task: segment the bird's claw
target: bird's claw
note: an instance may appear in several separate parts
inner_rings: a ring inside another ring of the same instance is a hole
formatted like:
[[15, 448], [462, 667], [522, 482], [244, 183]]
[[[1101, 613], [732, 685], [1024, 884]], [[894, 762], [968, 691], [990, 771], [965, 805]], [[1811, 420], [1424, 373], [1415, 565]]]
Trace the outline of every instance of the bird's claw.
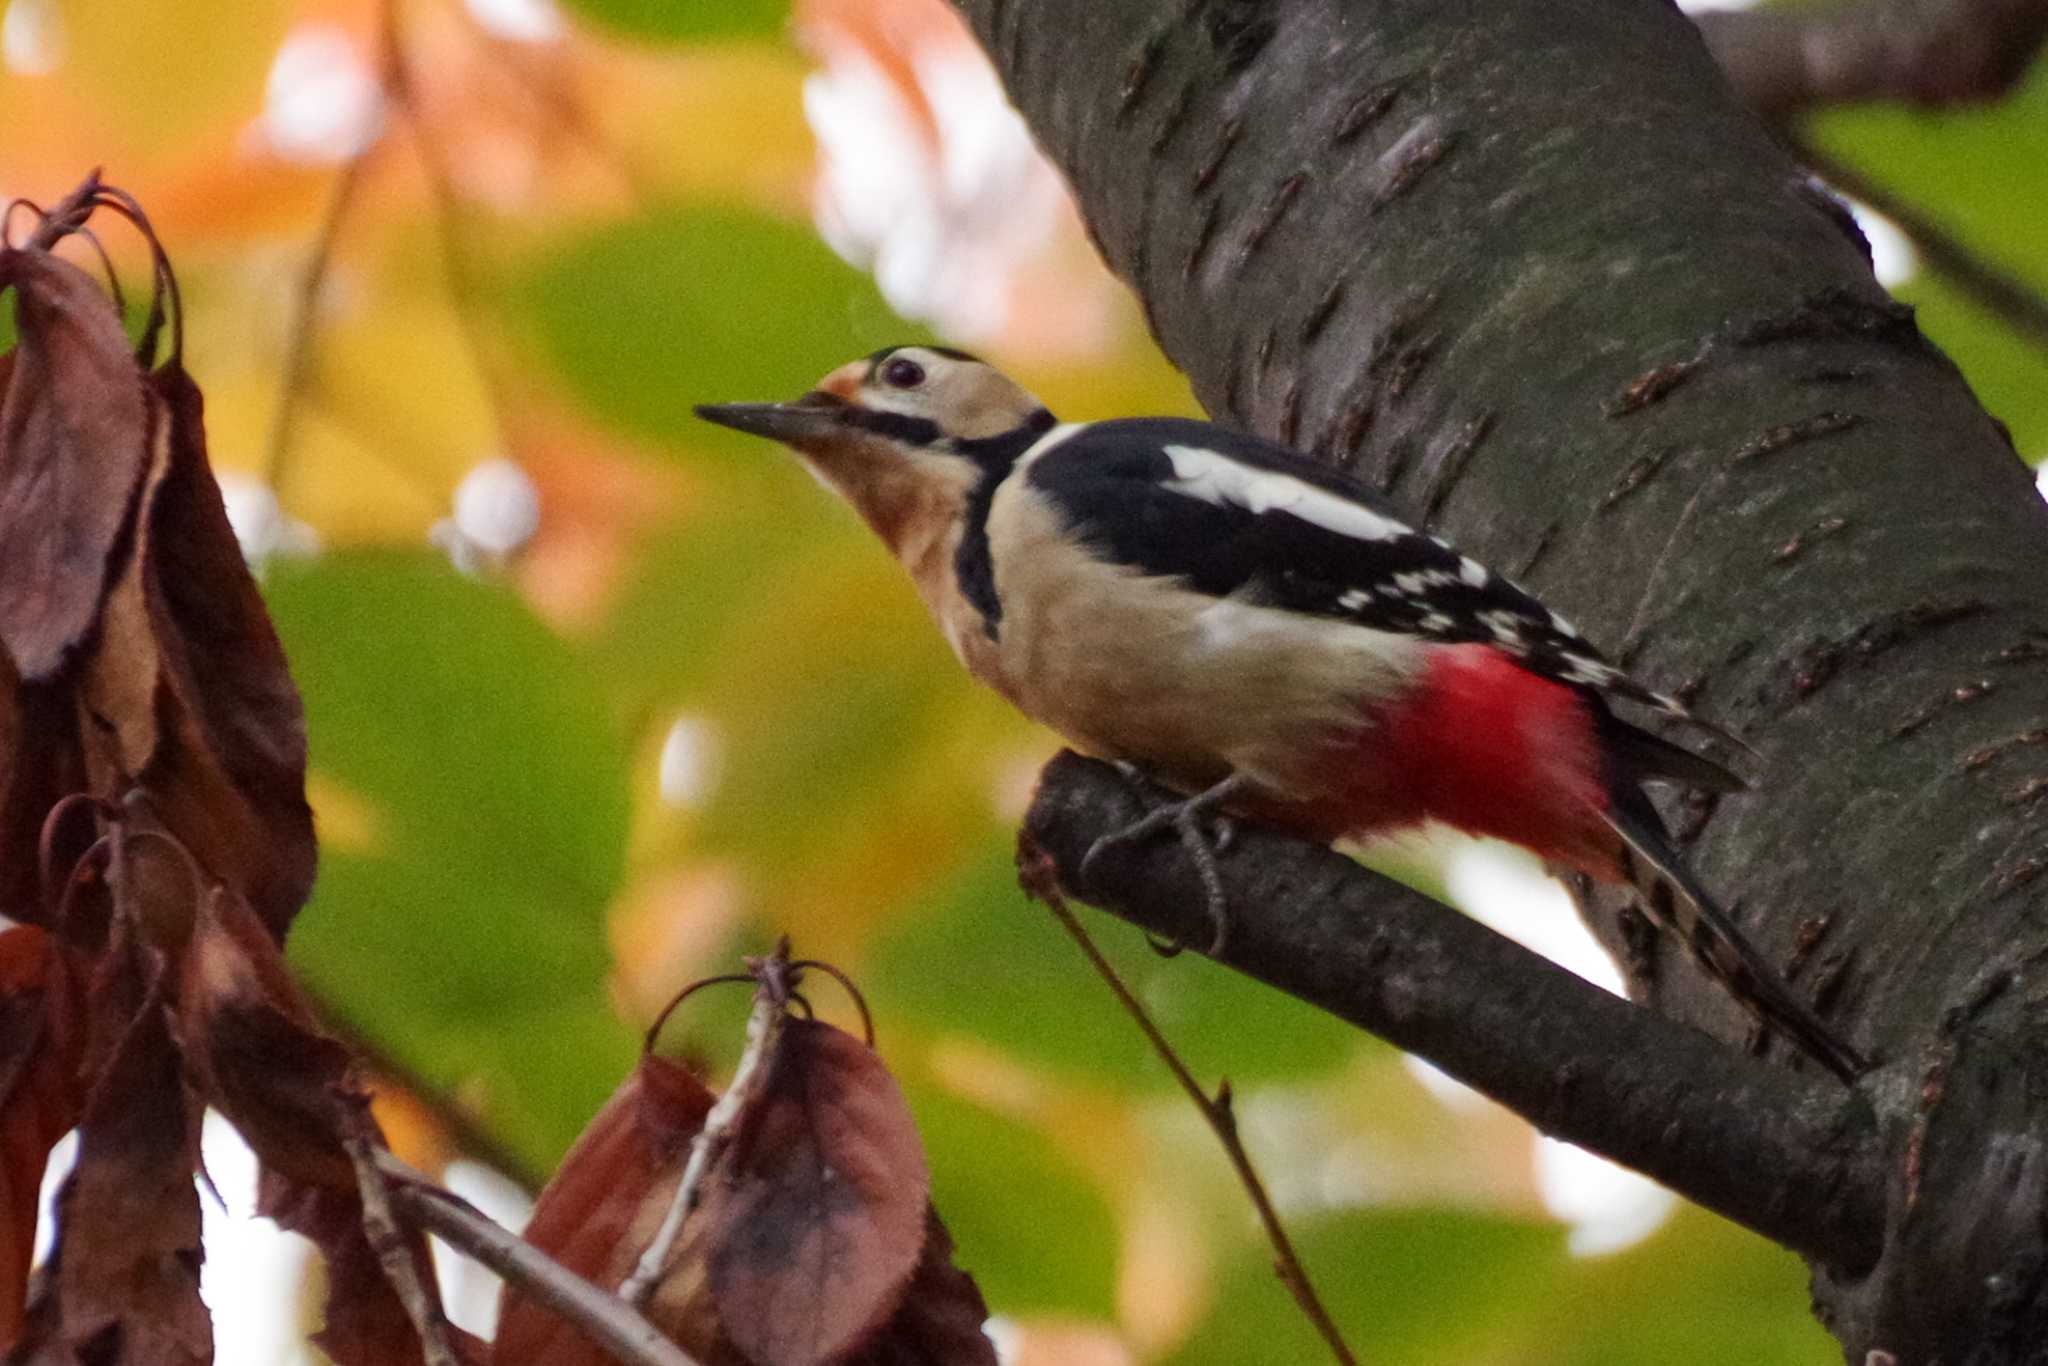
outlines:
[[[1241, 780], [1235, 775], [1191, 797], [1155, 807], [1139, 819], [1096, 838], [1082, 859], [1080, 870], [1083, 881], [1090, 879], [1093, 862], [1110, 846], [1143, 840], [1171, 827], [1198, 870], [1213, 931], [1206, 955], [1218, 958], [1227, 943], [1229, 925], [1228, 902], [1215, 856], [1228, 848], [1235, 837], [1235, 822], [1214, 810], [1241, 788]], [[1148, 935], [1148, 943], [1164, 957], [1174, 956], [1189, 946], [1183, 943], [1166, 943]], [[1136, 787], [1144, 784], [1143, 775], [1132, 765], [1116, 763], [1117, 770]], [[1204, 829], [1204, 818], [1213, 816], [1214, 836]]]

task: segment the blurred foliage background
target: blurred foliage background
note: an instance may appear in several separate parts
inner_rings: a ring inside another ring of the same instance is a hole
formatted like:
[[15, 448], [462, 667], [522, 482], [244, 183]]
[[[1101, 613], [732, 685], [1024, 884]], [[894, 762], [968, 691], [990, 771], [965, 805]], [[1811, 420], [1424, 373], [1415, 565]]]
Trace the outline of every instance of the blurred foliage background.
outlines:
[[[938, 1203], [1020, 1363], [1248, 1362], [1317, 1358], [1219, 1152], [1055, 925], [1015, 890], [1010, 835], [1050, 741], [970, 686], [866, 530], [779, 453], [692, 419], [692, 402], [792, 397], [831, 366], [888, 343], [939, 336], [990, 355], [1070, 417], [1195, 408], [941, 0], [614, 0], [183, 0], [0, 0], [0, 195], [52, 201], [96, 163], [150, 209], [183, 281], [189, 365], [206, 390], [213, 457], [306, 696], [324, 867], [290, 952], [329, 1012], [386, 1070], [383, 1116], [402, 1152], [429, 1166], [477, 1156], [531, 1189], [628, 1069], [644, 1026], [679, 987], [787, 934], [862, 983], [929, 1145]], [[1340, 1322], [1374, 1363], [1830, 1362], [1836, 1348], [1808, 1316], [1802, 1268], [1790, 1255], [1566, 1149], [1374, 1042], [1193, 958], [1158, 961], [1125, 929], [1100, 930], [1199, 1074], [1233, 1080], [1248, 1137]], [[1880, 109], [1830, 113], [1809, 130], [1817, 142], [2042, 291], [2048, 78], [1995, 108], [1935, 118]], [[1909, 244], [1873, 221], [1881, 269], [2035, 461], [2048, 454], [2045, 354], [1916, 265]], [[1562, 944], [1576, 932], [1556, 892], [1498, 852], [1414, 850], [1472, 908]], [[209, 1238], [209, 1295], [252, 1327], [222, 1333], [222, 1360], [288, 1360], [304, 1311], [232, 1269], [271, 1245], [246, 1232]], [[743, 998], [696, 997], [666, 1042], [718, 1072], [738, 1050]], [[139, 279], [134, 244], [108, 234], [118, 261]]]

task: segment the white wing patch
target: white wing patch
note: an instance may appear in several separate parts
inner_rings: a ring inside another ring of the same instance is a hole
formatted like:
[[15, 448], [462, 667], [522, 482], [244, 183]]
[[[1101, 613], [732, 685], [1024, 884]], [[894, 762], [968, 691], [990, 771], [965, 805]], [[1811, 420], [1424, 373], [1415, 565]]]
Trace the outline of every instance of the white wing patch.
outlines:
[[1257, 516], [1268, 511], [1282, 511], [1333, 532], [1364, 541], [1386, 541], [1412, 534], [1412, 528], [1369, 508], [1285, 474], [1253, 468], [1214, 451], [1188, 445], [1166, 445], [1163, 451], [1172, 463], [1175, 477], [1162, 485], [1169, 490], [1219, 506], [1237, 506]]

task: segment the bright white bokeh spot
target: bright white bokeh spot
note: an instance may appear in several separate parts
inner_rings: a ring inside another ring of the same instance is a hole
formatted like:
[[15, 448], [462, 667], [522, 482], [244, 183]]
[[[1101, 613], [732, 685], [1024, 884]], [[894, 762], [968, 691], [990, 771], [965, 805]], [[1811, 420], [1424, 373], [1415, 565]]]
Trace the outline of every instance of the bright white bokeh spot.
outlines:
[[[1450, 899], [1475, 918], [1613, 994], [1625, 995], [1624, 978], [1616, 962], [1585, 926], [1569, 894], [1532, 854], [1494, 840], [1461, 841], [1448, 852], [1442, 871]], [[1656, 1229], [1674, 1208], [1677, 1199], [1655, 1183], [1574, 1146], [1535, 1135], [1532, 1172], [1545, 1208], [1572, 1226], [1567, 1245], [1576, 1256], [1595, 1256], [1628, 1247]], [[1433, 1092], [1458, 1107], [1479, 1103], [1476, 1095], [1420, 1060], [1410, 1059], [1409, 1068]]]
[[1904, 284], [1918, 273], [1920, 262], [1918, 254], [1910, 240], [1892, 221], [1860, 202], [1848, 200], [1849, 206], [1870, 247], [1873, 272], [1877, 281], [1888, 289]]
[[1615, 1253], [1639, 1242], [1659, 1228], [1677, 1206], [1677, 1197], [1651, 1180], [1578, 1147], [1540, 1135], [1535, 1137], [1534, 1174], [1540, 1198], [1554, 1216], [1571, 1225], [1566, 1247], [1574, 1256], [1589, 1257]]
[[1493, 1103], [1483, 1094], [1459, 1081], [1418, 1055], [1403, 1053], [1402, 1060], [1405, 1068], [1435, 1100], [1454, 1112], [1467, 1113], [1483, 1109]]
[[2044, 457], [2037, 467], [2037, 486], [2041, 492], [2044, 499], [2048, 499], [2048, 457]]
[[1495, 840], [1462, 841], [1448, 853], [1442, 873], [1449, 898], [1472, 917], [1617, 996], [1626, 994], [1623, 976], [1614, 960], [1587, 929], [1564, 886], [1546, 873], [1534, 855]]
[[983, 1329], [993, 1344], [998, 1362], [1002, 1366], [1015, 1361], [1022, 1347], [1023, 1334], [1017, 1323], [1012, 1319], [1000, 1314], [993, 1314], [984, 1322]]
[[493, 457], [474, 466], [459, 483], [453, 496], [451, 515], [436, 522], [429, 532], [429, 540], [444, 551], [459, 571], [474, 575], [506, 558], [526, 544], [539, 528], [541, 513], [539, 491], [523, 467], [506, 457]]
[[274, 1366], [318, 1360], [303, 1343], [303, 1329], [297, 1318], [302, 1289], [315, 1256], [312, 1243], [256, 1215], [258, 1161], [234, 1127], [219, 1114], [208, 1111], [201, 1134], [202, 1158], [221, 1200], [201, 1186], [202, 1233], [206, 1254], [201, 1270], [201, 1294], [213, 1316], [217, 1366]]
[[0, 63], [16, 75], [31, 77], [48, 75], [56, 70], [63, 56], [63, 30], [57, 0], [10, 0], [0, 21]]
[[700, 717], [684, 716], [676, 719], [665, 736], [660, 754], [658, 783], [661, 799], [672, 808], [687, 809], [699, 806], [715, 787], [722, 751], [717, 734], [709, 722]]
[[561, 39], [566, 29], [560, 12], [552, 0], [466, 0], [468, 11], [482, 28], [495, 36], [519, 42], [544, 43]]
[[321, 543], [317, 532], [304, 522], [285, 516], [271, 486], [254, 476], [238, 471], [219, 471], [217, 479], [225, 510], [246, 562], [259, 572], [274, 555], [306, 556], [318, 553]]
[[492, 554], [508, 554], [525, 544], [538, 528], [540, 520], [540, 493], [523, 467], [508, 458], [498, 457], [481, 462], [468, 472], [458, 486], [454, 498], [454, 518], [457, 530], [478, 548]]
[[929, 107], [932, 120], [924, 122], [889, 75], [852, 44], [836, 48], [804, 85], [804, 109], [821, 151], [815, 215], [821, 235], [843, 257], [870, 270], [886, 299], [904, 316], [930, 320], [947, 333], [968, 341], [993, 335], [1007, 320], [1012, 278], [1046, 242], [1056, 224], [1064, 193], [983, 57], [966, 44], [930, 41], [907, 53], [919, 93]]
[[63, 1181], [75, 1163], [78, 1146], [78, 1133], [74, 1130], [62, 1137], [49, 1153], [39, 1193], [39, 1213], [32, 1254], [32, 1265], [39, 1265], [45, 1261], [54, 1242], [56, 1196]]
[[287, 35], [274, 60], [268, 77], [264, 112], [257, 126], [263, 141], [281, 159], [303, 164], [335, 164], [354, 158], [374, 142], [384, 126], [384, 93], [365, 53], [344, 29], [327, 23], [305, 23]]
[[[495, 1332], [501, 1278], [430, 1235], [439, 1286], [448, 1317], [458, 1326], [487, 1339]], [[474, 1205], [480, 1212], [513, 1233], [522, 1232], [533, 1212], [534, 1201], [518, 1184], [491, 1167], [465, 1158], [450, 1163], [441, 1176], [445, 1188]]]

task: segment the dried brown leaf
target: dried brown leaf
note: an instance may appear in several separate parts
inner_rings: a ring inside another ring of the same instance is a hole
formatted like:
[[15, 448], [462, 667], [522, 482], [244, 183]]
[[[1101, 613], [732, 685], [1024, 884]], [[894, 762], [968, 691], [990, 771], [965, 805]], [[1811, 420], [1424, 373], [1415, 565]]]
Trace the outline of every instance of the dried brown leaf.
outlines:
[[761, 1085], [736, 1126], [732, 1141], [715, 1166], [698, 1216], [713, 1300], [728, 1337], [758, 1366], [818, 1366], [837, 1361], [872, 1338], [895, 1312], [924, 1252], [930, 1177], [913, 1120], [892, 1076], [871, 1048], [844, 1032], [816, 1020], [787, 1019]]
[[[0, 655], [0, 847], [29, 848], [50, 804], [70, 791], [120, 794], [139, 783], [159, 818], [216, 878], [243, 892], [279, 940], [311, 888], [316, 852], [304, 793], [305, 741], [301, 707], [263, 603], [239, 550], [207, 462], [201, 392], [175, 361], [151, 375], [137, 367], [112, 304], [89, 276], [42, 250], [0, 248], [0, 286], [15, 286], [21, 339], [0, 373], [0, 545]], [[0, 904], [33, 912], [32, 859], [0, 860]]]
[[[266, 1167], [259, 1182], [258, 1211], [315, 1242], [325, 1257], [327, 1277], [325, 1324], [312, 1339], [337, 1366], [421, 1366], [424, 1360], [418, 1337], [386, 1275], [383, 1262], [364, 1231], [362, 1205], [355, 1192], [308, 1186]], [[431, 1295], [436, 1285], [424, 1235], [408, 1229], [402, 1251]], [[489, 1348], [474, 1336], [448, 1326], [450, 1344], [464, 1362], [480, 1366], [489, 1360]], [[536, 1356], [535, 1363], [552, 1359]]]
[[92, 632], [143, 472], [150, 432], [142, 381], [112, 302], [89, 275], [42, 250], [0, 248], [0, 286], [15, 289], [18, 341], [0, 408], [0, 542], [8, 547], [0, 562], [0, 640], [21, 679], [35, 684], [55, 678]]
[[81, 724], [93, 790], [120, 791], [137, 782], [150, 796], [151, 810], [214, 877], [241, 891], [279, 940], [310, 889], [316, 854], [304, 784], [306, 753], [302, 711], [283, 653], [229, 524], [205, 454], [202, 396], [190, 377], [173, 364], [147, 377], [153, 440], [133, 536], [135, 550], [106, 593], [100, 631], [81, 679]]
[[150, 492], [142, 530], [149, 624], [161, 652], [162, 680], [169, 694], [167, 731], [147, 766], [137, 771], [163, 818], [214, 875], [239, 890], [279, 941], [312, 887], [316, 855], [311, 812], [304, 795], [306, 745], [302, 707], [277, 636], [233, 532], [206, 455], [202, 392], [175, 363], [148, 376], [149, 389], [168, 415], [168, 468]]
[[[660, 1223], [678, 1186], [690, 1145], [715, 1100], [711, 1092], [683, 1067], [649, 1054], [589, 1124], [541, 1194], [524, 1236], [539, 1249], [601, 1287], [614, 1288], [625, 1278]], [[508, 1282], [503, 1292], [492, 1360], [504, 1366], [541, 1361], [557, 1366], [611, 1366], [611, 1358], [552, 1312], [523, 1296]], [[717, 1322], [692, 1286], [665, 1283], [648, 1309], [656, 1322], [706, 1366], [734, 1359], [714, 1341]]]
[[36, 927], [18, 926], [0, 934], [0, 1219], [6, 1222], [0, 1237], [0, 1342], [12, 1341], [20, 1331], [40, 1205], [40, 1186], [51, 1148], [78, 1122], [85, 1101], [73, 1079], [76, 1069], [64, 1046], [77, 1032], [67, 1021], [72, 996], [52, 937]]
[[[421, 1344], [366, 1225], [357, 1175], [344, 1142], [348, 1135], [375, 1136], [366, 1093], [357, 1081], [348, 1049], [319, 1030], [272, 937], [245, 902], [217, 888], [196, 922], [183, 956], [178, 1022], [195, 1088], [232, 1121], [263, 1162], [258, 1210], [318, 1245], [327, 1262], [326, 1322], [314, 1339], [339, 1366], [421, 1366]], [[423, 1235], [408, 1229], [388, 1254], [411, 1265], [413, 1279], [433, 1298], [436, 1284]], [[481, 1363], [487, 1353], [480, 1342], [451, 1328], [447, 1335], [465, 1361]]]
[[364, 1103], [347, 1048], [318, 1029], [312, 1013], [265, 927], [241, 899], [217, 888], [199, 917], [183, 956], [177, 1022], [195, 1087], [234, 1124], [266, 1165], [304, 1186], [343, 1191], [354, 1200], [355, 1172], [342, 1142], [350, 1107]]
[[60, 1188], [56, 1208], [57, 1238], [20, 1348], [71, 1353], [111, 1366], [201, 1366], [212, 1361], [212, 1325], [200, 1296], [201, 1221], [194, 1176], [198, 1162], [199, 1108], [184, 1087], [179, 1051], [169, 1031], [163, 965], [148, 949], [120, 942], [106, 956], [128, 980], [108, 1001], [136, 1000], [137, 1006], [91, 1089], [80, 1125], [77, 1163]]
[[983, 1327], [989, 1313], [973, 1277], [952, 1263], [953, 1243], [935, 1211], [928, 1211], [927, 1235], [923, 1255], [897, 1313], [875, 1338], [845, 1362], [843, 1366], [996, 1366], [996, 1352]]

